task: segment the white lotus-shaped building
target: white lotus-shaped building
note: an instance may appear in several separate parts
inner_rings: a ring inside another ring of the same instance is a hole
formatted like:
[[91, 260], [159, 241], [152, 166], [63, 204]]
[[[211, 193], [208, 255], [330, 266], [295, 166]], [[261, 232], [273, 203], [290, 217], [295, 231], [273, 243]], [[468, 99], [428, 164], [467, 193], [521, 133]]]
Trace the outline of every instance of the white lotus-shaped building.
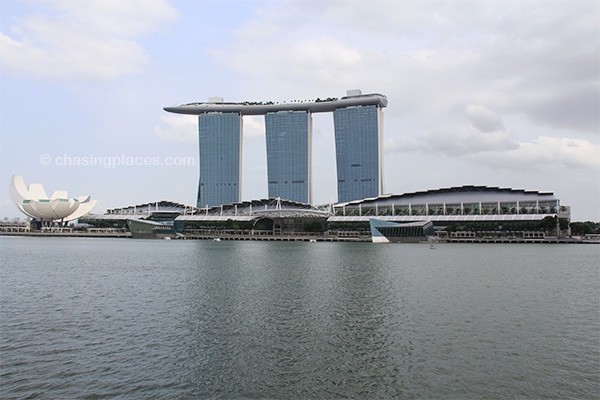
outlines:
[[69, 199], [67, 191], [55, 191], [51, 197], [48, 197], [42, 185], [38, 183], [30, 183], [28, 190], [21, 175], [13, 175], [9, 187], [11, 199], [23, 213], [32, 218], [47, 221], [62, 221], [66, 222], [75, 220], [88, 214], [96, 204], [96, 200], [91, 201], [89, 196], [81, 196], [77, 198]]

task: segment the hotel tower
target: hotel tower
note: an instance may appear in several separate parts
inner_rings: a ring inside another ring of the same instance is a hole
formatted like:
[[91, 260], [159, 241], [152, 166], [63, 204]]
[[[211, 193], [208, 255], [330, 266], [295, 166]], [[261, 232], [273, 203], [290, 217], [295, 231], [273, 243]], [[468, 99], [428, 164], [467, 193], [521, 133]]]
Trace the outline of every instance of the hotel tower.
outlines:
[[241, 201], [242, 115], [265, 115], [268, 192], [269, 198], [279, 198], [312, 204], [312, 112], [333, 112], [335, 135], [338, 203], [380, 196], [383, 192], [383, 159], [382, 155], [383, 123], [382, 108], [387, 106], [387, 98], [379, 94], [363, 94], [358, 90], [351, 90], [342, 98], [278, 104], [267, 102], [252, 103], [248, 102], [234, 103], [224, 102], [222, 98], [211, 98], [205, 103], [192, 103], [174, 107], [164, 107], [165, 111], [182, 114], [198, 115], [199, 131], [199, 164], [200, 170], [197, 206], [201, 208]]

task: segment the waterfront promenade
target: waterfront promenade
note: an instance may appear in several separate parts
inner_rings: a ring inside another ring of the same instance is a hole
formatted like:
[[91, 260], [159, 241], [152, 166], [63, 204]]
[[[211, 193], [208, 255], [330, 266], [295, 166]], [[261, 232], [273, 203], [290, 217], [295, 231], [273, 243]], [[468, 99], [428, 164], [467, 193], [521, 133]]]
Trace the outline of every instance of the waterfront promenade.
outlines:
[[113, 232], [95, 232], [75, 231], [71, 232], [49, 231], [45, 232], [39, 231], [0, 231], [0, 236], [24, 236], [47, 237], [79, 237], [102, 238], [131, 238], [131, 233], [123, 231]]
[[[179, 240], [216, 240], [263, 241], [313, 242], [371, 242], [371, 235], [357, 235], [353, 236], [335, 235], [259, 235], [237, 234], [180, 234], [170, 239]], [[469, 237], [465, 238], [447, 238], [431, 239], [437, 243], [493, 243], [516, 244], [530, 244], [534, 243], [543, 244], [599, 244], [599, 241], [586, 240], [578, 238], [566, 237], [523, 238], [519, 237], [498, 237], [490, 238]], [[83, 231], [0, 231], [0, 236], [22, 236], [45, 237], [118, 238], [132, 238], [131, 232], [122, 231], [111, 231], [105, 232], [100, 230], [91, 232]]]

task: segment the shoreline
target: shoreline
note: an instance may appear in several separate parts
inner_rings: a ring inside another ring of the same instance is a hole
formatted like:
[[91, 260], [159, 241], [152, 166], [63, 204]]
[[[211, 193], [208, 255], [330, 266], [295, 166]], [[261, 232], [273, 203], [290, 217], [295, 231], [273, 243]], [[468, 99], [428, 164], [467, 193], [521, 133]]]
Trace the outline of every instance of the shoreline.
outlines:
[[[372, 242], [371, 237], [353, 237], [333, 236], [329, 237], [301, 235], [186, 235], [181, 235], [170, 239], [177, 240], [213, 240], [217, 238], [222, 240], [265, 241], [286, 241], [315, 242]], [[600, 244], [600, 242], [596, 241], [577, 239], [568, 237], [564, 238], [539, 238], [535, 239], [513, 238], [449, 238], [437, 240], [434, 243], [448, 243], [452, 244], [461, 243], [489, 243], [514, 244]], [[131, 232], [112, 232], [108, 233], [94, 232], [73, 232], [69, 233], [63, 232], [8, 232], [0, 231], [0, 236], [43, 237], [97, 238], [119, 238], [132, 239]]]

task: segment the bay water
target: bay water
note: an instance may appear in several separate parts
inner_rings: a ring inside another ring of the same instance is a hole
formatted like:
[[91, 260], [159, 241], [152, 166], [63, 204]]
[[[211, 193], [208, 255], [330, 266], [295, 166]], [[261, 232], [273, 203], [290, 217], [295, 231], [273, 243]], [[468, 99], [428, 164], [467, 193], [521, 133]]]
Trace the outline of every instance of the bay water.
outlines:
[[0, 237], [0, 398], [9, 398], [291, 399], [592, 399], [600, 397], [600, 245], [501, 244], [438, 244], [434, 250], [423, 244], [402, 244], [103, 239], [72, 238]]

